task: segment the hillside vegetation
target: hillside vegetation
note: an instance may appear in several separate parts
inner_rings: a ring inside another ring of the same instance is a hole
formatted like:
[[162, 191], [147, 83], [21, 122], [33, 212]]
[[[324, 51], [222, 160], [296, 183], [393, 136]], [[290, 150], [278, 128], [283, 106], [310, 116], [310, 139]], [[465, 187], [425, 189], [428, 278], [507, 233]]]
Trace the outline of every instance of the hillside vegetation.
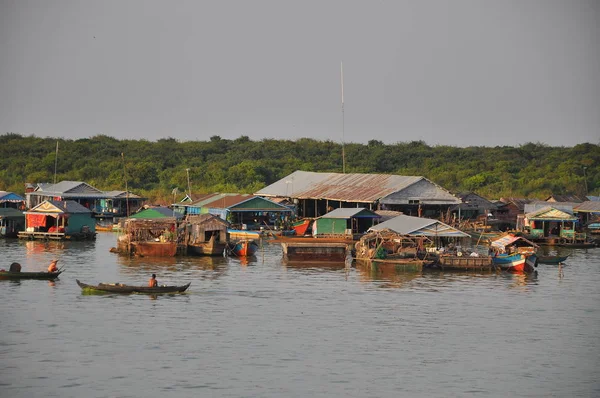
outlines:
[[[225, 192], [253, 193], [297, 170], [324, 172], [342, 172], [342, 148], [340, 143], [310, 139], [288, 140], [266, 139], [254, 142], [244, 135], [232, 141], [214, 135], [207, 141], [178, 141], [172, 138], [161, 139], [155, 142], [144, 140], [121, 140], [103, 135], [77, 140], [35, 137], [9, 133], [0, 136], [0, 190], [23, 194], [25, 183], [54, 182], [56, 169], [56, 180], [84, 181], [101, 190], [125, 190], [125, 182], [131, 192], [148, 197], [154, 203], [172, 203], [174, 187], [180, 194], [187, 191], [189, 177], [192, 193]], [[600, 145], [586, 143], [570, 147], [550, 147], [540, 143], [529, 143], [520, 146], [474, 147], [430, 146], [421, 141], [405, 142], [388, 145], [373, 139], [366, 144], [345, 143], [346, 173], [374, 173], [424, 176], [452, 192], [473, 191], [486, 198], [515, 197], [543, 198], [553, 194], [586, 195], [600, 195]]]

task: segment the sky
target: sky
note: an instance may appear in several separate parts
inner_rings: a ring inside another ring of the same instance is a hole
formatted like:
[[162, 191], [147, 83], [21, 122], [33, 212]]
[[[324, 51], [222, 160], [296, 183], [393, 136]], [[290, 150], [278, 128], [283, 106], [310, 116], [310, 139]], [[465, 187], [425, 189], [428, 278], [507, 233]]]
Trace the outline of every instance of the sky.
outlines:
[[118, 138], [155, 140], [172, 137], [180, 141], [205, 141], [215, 136], [232, 140], [247, 135], [251, 140], [308, 138], [348, 143], [367, 143], [372, 139], [388, 144], [421, 140], [430, 145], [473, 146], [516, 146], [530, 142], [559, 146], [571, 146], [587, 142], [600, 145], [600, 0], [369, 0], [271, 0], [173, 0], [0, 0], [0, 132], [72, 139], [87, 138], [102, 134]]

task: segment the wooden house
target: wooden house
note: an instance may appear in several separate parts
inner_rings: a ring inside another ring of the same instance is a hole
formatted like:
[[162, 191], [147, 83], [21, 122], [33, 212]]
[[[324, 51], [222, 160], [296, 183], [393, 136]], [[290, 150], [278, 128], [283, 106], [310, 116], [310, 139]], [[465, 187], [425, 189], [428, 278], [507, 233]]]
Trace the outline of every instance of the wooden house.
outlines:
[[509, 225], [513, 228], [517, 227], [517, 222], [518, 216], [524, 214], [525, 205], [531, 202], [531, 199], [515, 198], [502, 198], [497, 202], [498, 210], [496, 216], [497, 219]]
[[117, 252], [131, 255], [147, 257], [173, 257], [179, 252], [181, 247], [179, 236], [181, 235], [180, 226], [182, 216], [171, 209], [164, 207], [150, 207], [142, 210], [128, 218], [123, 222], [122, 229], [124, 233], [118, 237], [117, 248]]
[[229, 223], [218, 216], [212, 214], [204, 213], [206, 214], [190, 215], [185, 216], [185, 224], [184, 241], [187, 246], [187, 253], [195, 255], [223, 255], [229, 243], [229, 238], [228, 231]]
[[33, 239], [78, 240], [84, 240], [95, 239], [96, 235], [95, 229], [96, 221], [89, 209], [74, 201], [66, 200], [62, 201], [50, 200], [46, 200], [25, 213], [25, 230], [18, 233], [18, 238]]

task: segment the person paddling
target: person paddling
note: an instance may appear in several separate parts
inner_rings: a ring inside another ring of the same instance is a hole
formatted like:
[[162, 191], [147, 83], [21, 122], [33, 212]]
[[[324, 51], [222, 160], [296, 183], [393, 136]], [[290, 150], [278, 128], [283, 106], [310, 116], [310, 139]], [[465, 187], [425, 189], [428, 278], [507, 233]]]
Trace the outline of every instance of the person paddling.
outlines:
[[59, 271], [56, 265], [58, 261], [57, 259], [56, 259], [52, 261], [48, 267], [48, 272], [51, 273]]
[[148, 286], [151, 287], [157, 287], [158, 285], [158, 283], [156, 279], [156, 275], [154, 274], [153, 273], [149, 281]]

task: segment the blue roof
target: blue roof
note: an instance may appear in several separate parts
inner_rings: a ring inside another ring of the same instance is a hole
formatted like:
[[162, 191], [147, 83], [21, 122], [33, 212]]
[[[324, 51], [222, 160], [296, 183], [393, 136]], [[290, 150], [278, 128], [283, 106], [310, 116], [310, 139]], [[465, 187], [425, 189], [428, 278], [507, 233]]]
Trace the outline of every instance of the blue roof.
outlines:
[[2, 191], [0, 191], [0, 202], [21, 202], [25, 200], [23, 197], [12, 192]]

